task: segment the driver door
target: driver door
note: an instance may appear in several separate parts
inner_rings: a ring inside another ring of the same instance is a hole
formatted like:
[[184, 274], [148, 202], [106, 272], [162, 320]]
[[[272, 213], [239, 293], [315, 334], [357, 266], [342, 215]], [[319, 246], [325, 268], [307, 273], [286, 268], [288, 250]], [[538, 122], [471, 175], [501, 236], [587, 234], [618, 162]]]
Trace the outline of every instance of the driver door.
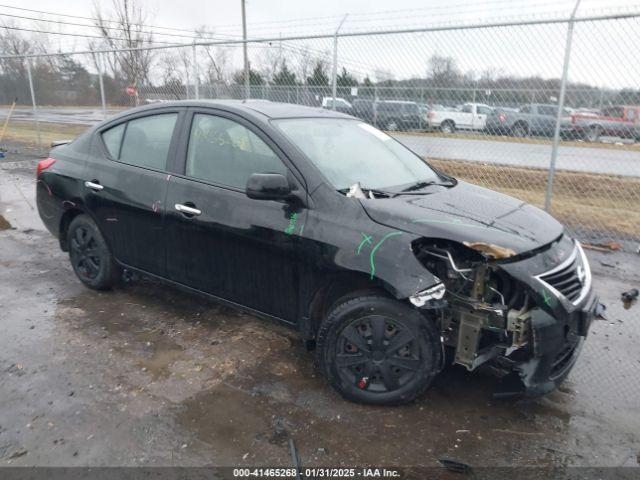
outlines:
[[298, 313], [297, 283], [300, 257], [300, 237], [307, 214], [306, 209], [283, 201], [249, 199], [245, 193], [246, 182], [252, 173], [279, 173], [289, 177], [291, 182], [299, 182], [292, 173], [284, 157], [270, 140], [246, 121], [226, 113], [212, 114], [208, 110], [191, 112], [187, 120], [189, 132], [182, 141], [184, 174], [172, 176], [168, 185], [166, 228], [168, 244], [167, 265], [168, 276], [175, 281], [224, 299], [288, 321], [295, 321]]

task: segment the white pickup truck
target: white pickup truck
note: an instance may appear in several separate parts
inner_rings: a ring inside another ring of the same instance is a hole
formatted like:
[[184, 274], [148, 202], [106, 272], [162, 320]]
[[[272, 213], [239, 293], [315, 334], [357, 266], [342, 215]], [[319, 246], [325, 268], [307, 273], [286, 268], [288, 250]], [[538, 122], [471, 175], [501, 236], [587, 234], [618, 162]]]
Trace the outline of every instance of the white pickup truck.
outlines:
[[445, 133], [452, 133], [458, 130], [484, 130], [487, 116], [493, 112], [493, 109], [487, 105], [475, 103], [465, 103], [459, 111], [442, 109], [438, 110], [430, 110], [427, 116], [427, 125], [429, 129], [439, 129]]

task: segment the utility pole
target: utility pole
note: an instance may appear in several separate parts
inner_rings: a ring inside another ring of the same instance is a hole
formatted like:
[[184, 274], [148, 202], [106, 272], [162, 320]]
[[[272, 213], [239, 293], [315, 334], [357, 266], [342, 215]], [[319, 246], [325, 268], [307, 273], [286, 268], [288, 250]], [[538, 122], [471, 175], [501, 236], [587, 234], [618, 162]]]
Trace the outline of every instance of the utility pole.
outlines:
[[574, 8], [568, 23], [563, 64], [563, 71], [561, 81], [556, 118], [552, 148], [550, 164], [548, 175], [547, 185], [544, 208], [547, 212], [550, 210], [553, 191], [553, 187], [560, 137], [560, 130], [562, 119], [568, 75], [571, 51], [575, 17], [579, 7], [581, 0], [576, 0]]
[[245, 93], [244, 97], [246, 100], [250, 98], [250, 72], [248, 56], [247, 34], [246, 21], [246, 15], [245, 0], [241, 0], [242, 12], [243, 43], [244, 67], [244, 75]]
[[345, 14], [342, 20], [338, 26], [335, 32], [334, 37], [333, 54], [332, 77], [331, 79], [332, 83], [332, 99], [333, 97], [332, 105], [332, 109], [335, 110], [336, 108], [337, 82], [337, 73], [338, 51], [338, 35], [340, 30], [348, 15], [349, 14]]

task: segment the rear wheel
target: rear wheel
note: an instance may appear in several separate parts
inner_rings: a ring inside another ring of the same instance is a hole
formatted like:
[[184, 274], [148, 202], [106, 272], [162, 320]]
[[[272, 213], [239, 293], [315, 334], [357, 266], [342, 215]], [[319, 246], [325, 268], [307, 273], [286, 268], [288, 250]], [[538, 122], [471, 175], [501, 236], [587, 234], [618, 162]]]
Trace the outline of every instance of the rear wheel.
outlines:
[[452, 121], [446, 120], [441, 124], [440, 129], [443, 133], [448, 134], [454, 133], [456, 129], [455, 125]]
[[94, 221], [88, 216], [83, 214], [74, 218], [70, 224], [67, 233], [70, 260], [75, 273], [82, 283], [90, 288], [100, 290], [107, 289], [113, 286], [119, 278], [121, 273], [120, 267], [116, 264], [106, 243]]
[[586, 139], [591, 142], [597, 142], [600, 140], [601, 134], [601, 127], [597, 125], [592, 125], [594, 126], [590, 126], [586, 133]]
[[522, 123], [518, 123], [513, 127], [512, 132], [514, 136], [520, 138], [524, 138], [528, 136], [529, 134], [529, 129], [527, 125]]
[[411, 402], [426, 390], [439, 370], [441, 363], [441, 346], [436, 326], [411, 307], [396, 300], [379, 295], [368, 295], [344, 300], [335, 306], [321, 325], [318, 335], [318, 358], [320, 367], [331, 385], [346, 398], [355, 402], [382, 405], [391, 405]]

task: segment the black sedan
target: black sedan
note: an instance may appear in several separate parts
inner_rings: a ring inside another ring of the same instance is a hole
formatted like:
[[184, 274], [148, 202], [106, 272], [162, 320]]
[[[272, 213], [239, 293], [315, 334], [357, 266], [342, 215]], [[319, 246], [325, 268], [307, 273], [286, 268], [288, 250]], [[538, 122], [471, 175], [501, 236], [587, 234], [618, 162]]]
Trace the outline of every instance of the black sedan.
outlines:
[[447, 364], [457, 363], [471, 370], [487, 363], [504, 378], [502, 394], [543, 394], [555, 388], [572, 368], [598, 305], [587, 260], [578, 242], [570, 238], [561, 225], [545, 212], [505, 195], [459, 181], [437, 170], [392, 138], [358, 119], [331, 110], [259, 101], [187, 101], [152, 105], [125, 112], [92, 128], [68, 144], [56, 146], [37, 168], [37, 204], [42, 220], [68, 254], [79, 280], [92, 289], [106, 289], [116, 284], [126, 269], [154, 276], [296, 328], [310, 348], [315, 348], [320, 369], [338, 391], [351, 400], [379, 404], [398, 404], [416, 399]]

